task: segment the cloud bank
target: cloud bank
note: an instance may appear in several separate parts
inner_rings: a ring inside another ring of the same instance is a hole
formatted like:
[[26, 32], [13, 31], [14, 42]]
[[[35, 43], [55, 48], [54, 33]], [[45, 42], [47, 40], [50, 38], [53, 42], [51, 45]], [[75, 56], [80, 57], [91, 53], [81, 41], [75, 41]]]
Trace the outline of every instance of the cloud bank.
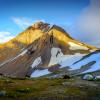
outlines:
[[5, 32], [3, 31], [1, 32], [0, 33], [0, 43], [3, 43], [8, 41], [13, 38], [15, 37], [9, 32]]
[[33, 20], [29, 18], [23, 17], [12, 17], [13, 22], [21, 28], [24, 29], [29, 26], [33, 23]]
[[39, 20], [31, 18], [21, 17], [12, 17], [12, 19], [11, 17], [12, 21], [22, 29], [25, 29], [30, 26], [34, 23], [38, 21], [41, 21], [46, 22], [43, 20]]
[[[90, 5], [84, 9], [83, 10], [80, 16], [79, 17], [78, 21], [75, 23], [76, 25], [74, 30], [76, 31], [75, 38], [76, 38], [83, 41], [84, 42], [86, 42], [100, 47], [100, 0], [90, 0]], [[73, 33], [72, 34], [73, 36]]]
[[[34, 23], [38, 21], [45, 21], [43, 20], [34, 20], [30, 18], [22, 17], [13, 17], [11, 18], [14, 23], [19, 27], [23, 30], [22, 31]], [[10, 32], [5, 31], [1, 31], [0, 34], [0, 44], [8, 41], [15, 37], [15, 35], [10, 33]]]

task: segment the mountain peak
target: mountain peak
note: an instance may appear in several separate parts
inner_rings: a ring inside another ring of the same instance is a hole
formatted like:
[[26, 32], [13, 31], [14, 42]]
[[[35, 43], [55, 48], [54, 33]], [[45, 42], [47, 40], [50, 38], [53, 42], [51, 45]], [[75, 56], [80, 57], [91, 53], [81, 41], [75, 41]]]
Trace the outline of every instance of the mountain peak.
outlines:
[[73, 59], [73, 57], [80, 57], [80, 58], [98, 49], [99, 48], [96, 48], [80, 42], [70, 37], [69, 35], [63, 28], [56, 25], [51, 25], [51, 24], [39, 21], [35, 23], [23, 32], [21, 33], [16, 37], [10, 41], [4, 44], [0, 50], [0, 72], [1, 73], [4, 75], [10, 76], [13, 77], [13, 76], [18, 77], [25, 77], [26, 75], [30, 76], [36, 69], [41, 70], [39, 69], [44, 69], [48, 70], [49, 67], [55, 66], [54, 69], [60, 65], [65, 63], [66, 62], [66, 66], [71, 65], [68, 63], [67, 62], [68, 59], [70, 63], [71, 62], [70, 58]]
[[31, 26], [35, 29], [45, 30], [44, 29], [46, 30], [50, 28], [49, 24], [50, 25], [51, 24], [47, 23], [41, 21], [39, 21], [35, 23]]

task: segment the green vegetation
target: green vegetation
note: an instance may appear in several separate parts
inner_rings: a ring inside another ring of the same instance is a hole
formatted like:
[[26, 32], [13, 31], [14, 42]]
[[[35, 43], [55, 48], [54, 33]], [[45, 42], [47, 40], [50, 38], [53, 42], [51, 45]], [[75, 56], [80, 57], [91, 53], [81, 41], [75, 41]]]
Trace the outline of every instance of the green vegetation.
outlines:
[[[30, 78], [18, 79], [4, 78], [0, 78], [0, 100], [12, 100], [16, 99], [21, 100], [35, 100], [33, 99], [40, 100], [48, 100], [46, 99], [53, 100], [67, 100], [65, 99], [75, 100], [83, 98], [82, 100], [87, 98], [94, 97], [95, 95], [100, 93], [100, 91], [97, 84], [97, 86], [93, 86], [96, 84], [93, 82], [91, 82], [87, 81], [89, 85], [87, 87], [86, 85], [86, 81], [77, 78], [65, 79], [59, 78], [55, 79], [43, 78]], [[84, 82], [84, 85], [81, 85], [80, 82], [83, 84]], [[79, 80], [79, 85], [78, 83]], [[76, 99], [73, 99], [74, 98]]]
[[76, 87], [72, 88], [65, 88], [65, 93], [66, 93], [70, 95], [80, 95], [82, 91], [78, 88], [74, 88]]
[[96, 79], [94, 80], [100, 82], [100, 78]]

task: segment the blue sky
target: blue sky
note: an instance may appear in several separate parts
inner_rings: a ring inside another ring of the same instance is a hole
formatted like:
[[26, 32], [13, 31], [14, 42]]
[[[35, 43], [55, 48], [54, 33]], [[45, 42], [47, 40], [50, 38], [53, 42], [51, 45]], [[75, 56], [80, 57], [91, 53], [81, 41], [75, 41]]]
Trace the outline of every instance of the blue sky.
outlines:
[[[84, 10], [85, 9], [91, 5], [91, 1], [99, 1], [97, 0], [0, 0], [0, 34], [4, 34], [5, 39], [3, 40], [5, 41], [16, 35], [21, 32], [27, 27], [33, 23], [38, 20], [42, 20], [47, 22], [52, 23], [59, 25], [64, 26], [64, 28], [68, 29], [68, 33], [69, 31], [71, 35], [72, 34], [73, 37], [78, 38], [76, 37], [76, 33], [84, 34], [83, 33], [85, 32], [78, 30], [77, 30], [76, 23], [80, 23], [79, 22], [79, 19], [81, 19], [80, 15], [81, 16]], [[86, 41], [88, 40], [90, 39], [86, 39]], [[0, 36], [3, 37], [3, 35]], [[82, 40], [85, 41], [85, 39]], [[80, 38], [81, 40], [81, 35]], [[78, 26], [79, 24], [77, 25]], [[6, 33], [7, 32], [9, 33]], [[2, 40], [1, 41], [2, 43]]]
[[33, 20], [33, 22], [36, 20], [45, 20], [47, 22], [58, 24], [72, 24], [76, 19], [79, 15], [82, 9], [88, 5], [89, 3], [89, 1], [87, 0], [0, 0], [0, 13], [1, 11], [0, 16], [1, 16], [0, 21], [3, 24], [0, 24], [0, 30], [10, 31], [14, 34], [15, 33], [17, 33], [21, 31], [21, 29], [17, 29], [20, 27], [17, 27], [14, 23], [12, 19], [13, 17], [17, 18], [21, 18], [23, 17], [27, 19], [28, 19], [28, 18]]

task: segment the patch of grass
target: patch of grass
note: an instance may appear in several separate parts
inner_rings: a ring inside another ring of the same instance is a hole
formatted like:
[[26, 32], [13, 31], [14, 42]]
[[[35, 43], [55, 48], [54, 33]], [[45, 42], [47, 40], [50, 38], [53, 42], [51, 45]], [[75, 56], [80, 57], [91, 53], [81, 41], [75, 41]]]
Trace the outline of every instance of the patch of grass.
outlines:
[[9, 91], [8, 93], [7, 91], [6, 97], [9, 97], [13, 98], [23, 96], [23, 94], [13, 91]]
[[96, 79], [94, 80], [100, 82], [100, 78]]
[[30, 88], [19, 88], [21, 89], [16, 89], [16, 92], [23, 93], [28, 93], [32, 92], [32, 89]]
[[[67, 99], [61, 99], [62, 96], [62, 98], [65, 96], [65, 97], [69, 97], [73, 96], [74, 99], [75, 95], [77, 98], [77, 96], [82, 97], [87, 96], [92, 96], [96, 94], [99, 94], [98, 90], [99, 91], [98, 87], [93, 87], [92, 88], [91, 83], [89, 87], [88, 85], [88, 88], [84, 86], [80, 87], [80, 84], [78, 88], [76, 83], [76, 85], [74, 83], [78, 81], [80, 82], [81, 80], [81, 78], [79, 78], [73, 77], [75, 78], [68, 79], [56, 78], [52, 79], [48, 78], [30, 78], [22, 80], [20, 79], [12, 79], [8, 78], [0, 79], [0, 85], [1, 95], [2, 95], [2, 93], [5, 95], [3, 96], [1, 96], [0, 99], [1, 100], [11, 100], [15, 99], [20, 100], [28, 100], [32, 98], [35, 100], [42, 97], [45, 98], [53, 97], [54, 98], [56, 95], [57, 99], [54, 99], [51, 98], [50, 100], [58, 100], [58, 97], [59, 98], [60, 98], [59, 100], [63, 100], [67, 100]], [[64, 86], [61, 84], [65, 82], [68, 82], [69, 84]], [[74, 84], [72, 87], [71, 83], [73, 83]], [[4, 91], [6, 91], [6, 93], [3, 92]], [[82, 81], [85, 82], [87, 81]], [[88, 82], [90, 83], [92, 82]], [[97, 83], [96, 81], [95, 83]], [[41, 100], [40, 98], [39, 100]], [[43, 98], [42, 100], [44, 100]], [[46, 100], [48, 99], [44, 99]], [[12, 84], [9, 84], [10, 83]], [[90, 94], [91, 92], [91, 95]], [[36, 99], [35, 98], [36, 96]], [[4, 99], [1, 99], [2, 98]], [[8, 99], [5, 99], [6, 98]]]
[[9, 83], [14, 83], [13, 80], [9, 79], [6, 79], [4, 82], [8, 84]]
[[73, 87], [75, 88], [71, 87], [70, 87], [65, 89], [65, 93], [71, 95], [80, 95], [81, 93], [80, 89], [78, 88]]

